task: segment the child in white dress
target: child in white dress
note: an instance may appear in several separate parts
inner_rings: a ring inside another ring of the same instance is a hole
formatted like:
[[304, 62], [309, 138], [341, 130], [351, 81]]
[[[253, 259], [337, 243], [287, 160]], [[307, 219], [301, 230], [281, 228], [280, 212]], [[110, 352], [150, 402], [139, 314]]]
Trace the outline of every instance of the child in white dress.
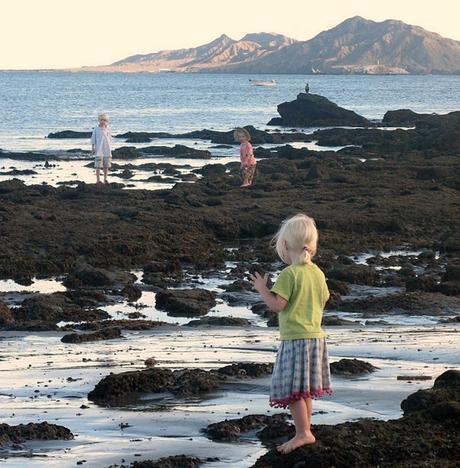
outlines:
[[108, 126], [108, 118], [107, 114], [100, 114], [98, 117], [99, 125], [94, 130], [91, 137], [92, 151], [95, 157], [95, 163], [97, 184], [101, 185], [100, 176], [100, 170], [103, 168], [104, 184], [108, 185], [108, 170], [111, 166], [112, 154], [112, 138]]

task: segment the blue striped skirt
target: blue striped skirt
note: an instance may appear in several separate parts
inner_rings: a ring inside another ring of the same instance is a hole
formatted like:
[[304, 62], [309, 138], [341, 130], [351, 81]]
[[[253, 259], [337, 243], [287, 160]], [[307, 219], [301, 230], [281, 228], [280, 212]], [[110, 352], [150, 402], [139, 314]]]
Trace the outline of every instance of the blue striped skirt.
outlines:
[[325, 338], [313, 338], [309, 339], [283, 340], [278, 351], [272, 377], [270, 391], [270, 406], [285, 408], [292, 402], [302, 398], [315, 398], [332, 393], [330, 372], [327, 348]]

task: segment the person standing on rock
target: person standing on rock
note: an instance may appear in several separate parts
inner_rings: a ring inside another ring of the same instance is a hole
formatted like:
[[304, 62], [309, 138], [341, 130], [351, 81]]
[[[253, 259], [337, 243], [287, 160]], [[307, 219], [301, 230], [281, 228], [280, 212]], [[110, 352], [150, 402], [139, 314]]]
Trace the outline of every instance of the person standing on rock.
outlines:
[[258, 291], [266, 305], [273, 311], [278, 313], [281, 344], [278, 350], [273, 372], [270, 390], [270, 406], [289, 408], [295, 424], [296, 436], [278, 447], [279, 452], [286, 454], [303, 445], [312, 444], [317, 440], [311, 431], [312, 399], [331, 393], [330, 372], [325, 334], [321, 327], [323, 310], [329, 297], [329, 292], [324, 274], [312, 260], [317, 250], [318, 233], [313, 219], [302, 213], [284, 221], [274, 240], [277, 252], [282, 261], [290, 266], [282, 270], [275, 284], [270, 291], [267, 286], [268, 277], [255, 273], [252, 277], [253, 286]]
[[111, 134], [108, 128], [108, 124], [109, 120], [107, 114], [103, 113], [98, 116], [99, 125], [94, 130], [91, 137], [92, 152], [95, 157], [95, 164], [97, 185], [101, 185], [100, 176], [100, 170], [103, 168], [104, 184], [108, 186], [108, 170], [111, 166], [112, 154], [112, 139]]
[[234, 132], [234, 140], [240, 142], [240, 157], [241, 165], [242, 183], [241, 187], [248, 187], [252, 185], [255, 173], [257, 163], [253, 152], [253, 148], [250, 142], [251, 138], [250, 133], [246, 129], [242, 128], [237, 128]]

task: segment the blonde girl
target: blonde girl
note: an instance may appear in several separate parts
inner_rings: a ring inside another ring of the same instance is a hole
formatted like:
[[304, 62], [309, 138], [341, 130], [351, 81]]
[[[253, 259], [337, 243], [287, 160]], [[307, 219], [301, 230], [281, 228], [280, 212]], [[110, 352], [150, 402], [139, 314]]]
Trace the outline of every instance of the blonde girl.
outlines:
[[251, 137], [249, 132], [244, 128], [237, 128], [234, 132], [234, 140], [240, 142], [240, 157], [241, 165], [242, 183], [241, 187], [248, 187], [252, 185], [255, 173], [257, 163], [254, 156], [252, 144], [250, 143]]
[[303, 214], [299, 214], [284, 221], [274, 239], [277, 253], [283, 262], [290, 265], [283, 269], [271, 291], [267, 287], [267, 275], [262, 276], [257, 273], [252, 277], [253, 285], [269, 308], [279, 314], [280, 344], [273, 372], [270, 391], [270, 405], [276, 407], [289, 408], [295, 424], [296, 434], [292, 439], [278, 447], [279, 452], [286, 454], [305, 444], [312, 444], [317, 440], [311, 431], [312, 399], [331, 392], [329, 363], [324, 331], [321, 327], [323, 309], [329, 297], [329, 293], [324, 274], [313, 261], [317, 248], [318, 234], [314, 220]]
[[112, 154], [112, 138], [108, 126], [109, 120], [107, 114], [100, 114], [98, 117], [98, 121], [99, 125], [94, 130], [91, 137], [92, 151], [95, 157], [96, 179], [97, 184], [101, 185], [100, 176], [100, 170], [103, 168], [104, 184], [108, 185], [108, 170], [111, 166]]

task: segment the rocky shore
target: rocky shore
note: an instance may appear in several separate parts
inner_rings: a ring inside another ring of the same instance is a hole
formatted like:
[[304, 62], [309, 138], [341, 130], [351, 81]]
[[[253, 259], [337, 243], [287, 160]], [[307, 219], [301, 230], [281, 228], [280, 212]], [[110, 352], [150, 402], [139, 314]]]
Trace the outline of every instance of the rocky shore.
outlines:
[[[0, 290], [0, 328], [4, 334], [49, 332], [70, 353], [81, 353], [100, 342], [112, 347], [133, 339], [133, 333], [153, 333], [170, 327], [171, 336], [229, 329], [247, 330], [257, 337], [261, 326], [277, 326], [277, 317], [261, 305], [247, 278], [253, 270], [275, 274], [281, 266], [268, 242], [284, 217], [305, 211], [316, 219], [321, 235], [317, 262], [327, 275], [331, 295], [324, 321], [326, 327], [350, 327], [359, 331], [376, 322], [385, 330], [391, 317], [425, 317], [456, 326], [460, 312], [460, 213], [459, 196], [460, 112], [438, 117], [401, 110], [387, 113], [383, 121], [390, 126], [413, 126], [409, 129], [343, 128], [304, 132], [266, 132], [247, 127], [253, 136], [259, 160], [255, 184], [250, 190], [240, 190], [239, 163], [210, 164], [183, 172], [184, 165], [158, 162], [116, 164], [114, 170], [122, 172], [126, 181], [146, 171], [149, 177], [171, 177], [175, 184], [171, 190], [126, 190], [123, 183], [100, 188], [83, 182], [71, 186], [30, 185], [16, 179], [0, 182], [0, 280], [15, 280], [17, 291]], [[425, 466], [438, 458], [446, 466], [454, 466], [458, 433], [458, 372], [451, 370], [438, 377], [432, 389], [414, 393], [402, 403], [404, 417], [389, 421], [356, 421], [316, 426], [319, 443], [282, 458], [272, 449], [255, 463], [256, 467], [300, 466]], [[271, 363], [225, 361], [212, 367], [158, 365], [153, 357], [146, 368], [99, 372], [85, 398], [104, 409], [138, 402], [144, 393], [171, 400], [211, 397], [223, 389], [252, 384], [270, 375]], [[293, 431], [287, 416], [258, 414], [212, 424], [203, 430], [213, 440], [235, 441], [250, 430], [268, 447]], [[210, 151], [177, 145], [165, 151], [163, 147], [124, 147], [117, 149], [117, 159], [133, 160], [149, 155], [209, 159]], [[344, 355], [330, 366], [337, 378], [363, 378], [379, 372], [380, 366]], [[233, 144], [231, 132], [204, 130], [174, 137], [212, 140], [216, 144]], [[134, 143], [172, 137], [168, 134], [128, 132], [117, 136]], [[27, 289], [41, 278], [58, 277], [59, 290], [35, 292]], [[323, 145], [347, 146], [339, 151], [314, 151], [288, 143], [313, 141]], [[13, 445], [25, 431], [4, 426], [0, 431], [3, 445]], [[212, 462], [199, 454], [174, 460], [195, 466]], [[69, 440], [74, 430], [51, 430], [50, 436]], [[87, 134], [62, 132], [49, 138], [86, 138]], [[136, 462], [132, 466], [176, 466], [160, 460], [147, 465]], [[49, 160], [49, 154], [30, 153], [31, 160]], [[214, 309], [225, 306], [225, 314], [215, 315]], [[146, 311], [146, 300], [156, 312]], [[357, 125], [368, 125], [354, 116]]]

